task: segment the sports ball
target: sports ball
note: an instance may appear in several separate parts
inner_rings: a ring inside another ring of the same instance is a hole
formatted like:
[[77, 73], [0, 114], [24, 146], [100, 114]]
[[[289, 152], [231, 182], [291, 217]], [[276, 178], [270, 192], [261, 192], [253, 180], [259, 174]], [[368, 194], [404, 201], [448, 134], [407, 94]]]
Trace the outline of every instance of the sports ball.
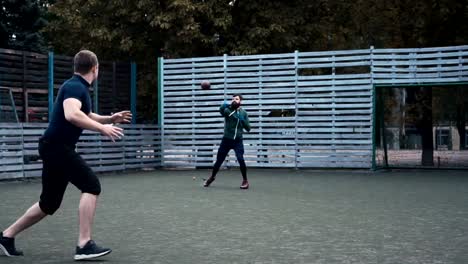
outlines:
[[201, 87], [203, 90], [207, 90], [210, 89], [210, 85], [211, 86], [209, 81], [205, 80], [201, 82]]

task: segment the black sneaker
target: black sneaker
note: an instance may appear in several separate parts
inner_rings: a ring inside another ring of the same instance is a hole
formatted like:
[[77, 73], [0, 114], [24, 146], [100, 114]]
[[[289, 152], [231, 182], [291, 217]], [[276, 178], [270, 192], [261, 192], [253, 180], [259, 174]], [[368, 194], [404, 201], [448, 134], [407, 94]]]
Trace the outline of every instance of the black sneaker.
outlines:
[[211, 183], [215, 180], [215, 177], [210, 177], [206, 180], [205, 181], [203, 186], [205, 187], [209, 187]]
[[76, 249], [76, 253], [74, 257], [74, 260], [85, 260], [94, 259], [108, 254], [112, 251], [111, 249], [99, 247], [93, 240], [91, 240], [87, 242], [83, 248], [81, 248], [77, 246]]
[[6, 237], [3, 236], [3, 233], [0, 233], [0, 248], [6, 255], [7, 256], [11, 257], [12, 256], [22, 256], [23, 254], [23, 252], [18, 250], [16, 250], [14, 240], [14, 238], [10, 238]]

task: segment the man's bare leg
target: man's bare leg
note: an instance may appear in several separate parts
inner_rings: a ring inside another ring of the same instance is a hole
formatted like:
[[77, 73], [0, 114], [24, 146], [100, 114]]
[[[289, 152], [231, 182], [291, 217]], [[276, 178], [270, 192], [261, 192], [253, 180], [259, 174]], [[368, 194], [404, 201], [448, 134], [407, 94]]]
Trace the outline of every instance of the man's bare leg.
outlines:
[[14, 238], [15, 236], [23, 231], [28, 228], [37, 223], [47, 216], [47, 214], [42, 211], [39, 206], [38, 202], [32, 206], [14, 223], [3, 232], [3, 236], [5, 237]]
[[81, 196], [79, 208], [79, 233], [78, 246], [83, 247], [91, 238], [93, 219], [94, 221], [95, 212], [97, 201], [98, 196], [91, 194], [87, 193], [83, 193]]
[[0, 250], [4, 252], [8, 256], [19, 256], [24, 255], [22, 251], [16, 249], [15, 244], [15, 236], [38, 222], [44, 218], [47, 214], [42, 211], [39, 206], [39, 203], [36, 203], [28, 209], [17, 221], [10, 226], [3, 232], [0, 233]]
[[91, 238], [92, 228], [98, 196], [91, 194], [87, 193], [83, 193], [81, 196], [79, 208], [79, 234], [78, 245], [74, 259], [79, 260], [94, 259], [109, 254], [112, 250], [108, 248], [104, 248], [97, 245]]

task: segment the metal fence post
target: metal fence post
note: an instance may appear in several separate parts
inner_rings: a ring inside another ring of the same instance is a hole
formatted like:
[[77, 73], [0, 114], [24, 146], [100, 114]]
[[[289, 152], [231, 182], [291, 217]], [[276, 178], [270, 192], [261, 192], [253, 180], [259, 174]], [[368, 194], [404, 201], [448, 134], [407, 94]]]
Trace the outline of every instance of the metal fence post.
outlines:
[[135, 62], [131, 62], [131, 92], [130, 96], [132, 117], [131, 123], [134, 124], [136, 123], [137, 113], [136, 108], [137, 98], [137, 91], [136, 76], [137, 66]]
[[294, 166], [297, 171], [298, 167], [298, 157], [299, 153], [298, 146], [298, 99], [298, 60], [299, 52], [297, 49], [294, 53], [294, 59], [295, 79], [295, 117], [294, 121], [295, 125], [294, 124], [295, 130], [294, 153], [294, 161], [295, 165]]
[[158, 124], [160, 131], [160, 143], [161, 167], [164, 167], [164, 143], [165, 145], [164, 138], [164, 58], [159, 56], [158, 61]]
[[50, 121], [52, 115], [54, 99], [54, 54], [51, 50], [48, 54], [48, 120]]

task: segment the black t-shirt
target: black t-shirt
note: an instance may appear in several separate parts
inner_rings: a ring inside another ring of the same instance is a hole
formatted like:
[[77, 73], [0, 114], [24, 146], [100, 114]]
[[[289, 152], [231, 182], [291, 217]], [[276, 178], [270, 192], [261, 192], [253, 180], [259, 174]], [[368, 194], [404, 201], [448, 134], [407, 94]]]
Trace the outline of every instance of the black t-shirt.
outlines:
[[64, 83], [60, 88], [54, 104], [52, 115], [50, 119], [49, 125], [44, 134], [44, 138], [52, 142], [61, 143], [72, 146], [75, 146], [81, 134], [83, 129], [76, 126], [65, 119], [63, 104], [64, 100], [71, 98], [77, 99], [82, 102], [81, 111], [88, 115], [91, 110], [91, 99], [89, 93], [90, 84], [83, 78], [79, 75], [74, 74], [73, 77], [66, 81]]

